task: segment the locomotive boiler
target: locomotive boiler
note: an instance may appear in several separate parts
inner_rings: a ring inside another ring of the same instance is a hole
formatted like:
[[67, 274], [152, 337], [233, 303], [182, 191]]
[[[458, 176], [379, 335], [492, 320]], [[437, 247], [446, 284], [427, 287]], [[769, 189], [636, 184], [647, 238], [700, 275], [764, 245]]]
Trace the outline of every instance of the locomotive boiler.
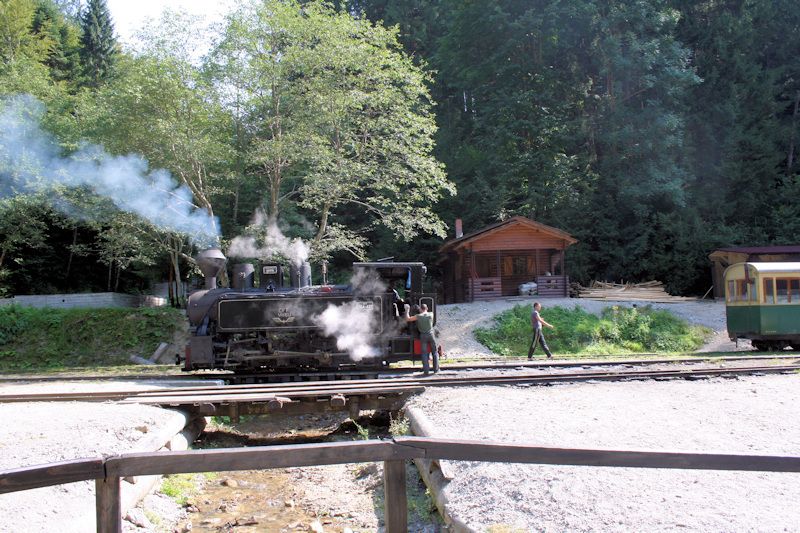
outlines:
[[199, 253], [197, 262], [205, 278], [205, 287], [190, 294], [187, 306], [191, 332], [183, 360], [183, 370], [220, 369], [239, 371], [301, 371], [379, 368], [399, 360], [409, 360], [420, 357], [419, 335], [414, 326], [406, 322], [406, 314], [424, 304], [435, 312], [436, 299], [434, 294], [423, 292], [424, 264], [417, 262], [354, 262], [351, 283], [344, 285], [312, 285], [309, 263], [288, 266], [273, 262], [235, 264], [230, 272], [231, 287], [217, 287], [217, 278], [226, 266], [226, 258], [218, 248]]

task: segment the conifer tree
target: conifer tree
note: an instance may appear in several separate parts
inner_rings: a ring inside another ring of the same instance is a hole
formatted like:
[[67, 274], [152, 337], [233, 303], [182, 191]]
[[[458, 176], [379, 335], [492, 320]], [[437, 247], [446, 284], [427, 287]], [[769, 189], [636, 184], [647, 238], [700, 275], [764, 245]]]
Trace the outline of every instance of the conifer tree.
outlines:
[[114, 65], [117, 48], [113, 25], [105, 0], [89, 0], [86, 8], [82, 13], [80, 18], [81, 32], [81, 57], [86, 83], [92, 87], [98, 87], [102, 82], [110, 77]]

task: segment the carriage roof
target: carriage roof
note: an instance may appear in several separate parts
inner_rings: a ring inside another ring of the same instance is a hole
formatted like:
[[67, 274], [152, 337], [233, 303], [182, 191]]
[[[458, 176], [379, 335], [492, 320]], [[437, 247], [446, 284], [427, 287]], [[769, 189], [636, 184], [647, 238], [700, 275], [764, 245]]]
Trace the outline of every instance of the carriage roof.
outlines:
[[756, 274], [779, 273], [795, 273], [800, 275], [800, 262], [748, 262], [746, 263], [737, 263], [728, 267], [725, 271], [725, 278], [727, 279], [729, 273], [733, 271], [743, 271], [746, 266], [750, 272], [755, 272]]

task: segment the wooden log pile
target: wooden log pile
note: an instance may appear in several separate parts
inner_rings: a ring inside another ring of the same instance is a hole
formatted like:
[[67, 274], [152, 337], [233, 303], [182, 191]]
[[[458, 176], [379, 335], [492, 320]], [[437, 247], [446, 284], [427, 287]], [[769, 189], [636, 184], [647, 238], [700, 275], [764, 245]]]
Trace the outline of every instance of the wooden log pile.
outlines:
[[660, 303], [671, 303], [696, 300], [697, 298], [674, 296], [667, 293], [663, 284], [658, 281], [650, 281], [639, 283], [613, 283], [597, 281], [592, 281], [590, 287], [579, 287], [578, 292], [578, 297], [583, 298], [602, 300], [641, 301]]

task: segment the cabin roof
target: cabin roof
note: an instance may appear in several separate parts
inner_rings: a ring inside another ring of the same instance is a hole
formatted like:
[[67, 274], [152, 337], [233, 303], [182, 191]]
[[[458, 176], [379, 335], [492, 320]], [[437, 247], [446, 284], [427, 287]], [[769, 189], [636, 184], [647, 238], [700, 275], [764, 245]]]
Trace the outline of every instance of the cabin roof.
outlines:
[[556, 228], [537, 222], [525, 217], [519, 216], [515, 216], [508, 219], [486, 226], [479, 230], [455, 239], [445, 242], [440, 248], [439, 252], [445, 252], [463, 247], [470, 243], [512, 226], [519, 225], [526, 226], [566, 241], [567, 246], [579, 242], [567, 233]]

